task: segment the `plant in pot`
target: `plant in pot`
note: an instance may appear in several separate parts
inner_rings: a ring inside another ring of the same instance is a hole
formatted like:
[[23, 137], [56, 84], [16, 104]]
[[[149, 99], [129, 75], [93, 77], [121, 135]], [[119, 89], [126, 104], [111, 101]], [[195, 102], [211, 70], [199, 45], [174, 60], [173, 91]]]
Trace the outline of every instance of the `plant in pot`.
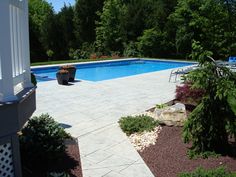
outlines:
[[58, 84], [63, 85], [67, 85], [69, 80], [69, 71], [64, 69], [60, 69], [56, 74], [57, 79], [58, 83]]
[[69, 73], [69, 82], [73, 82], [75, 80], [76, 68], [74, 65], [64, 65], [66, 66], [61, 66], [60, 69], [63, 69], [68, 71]]

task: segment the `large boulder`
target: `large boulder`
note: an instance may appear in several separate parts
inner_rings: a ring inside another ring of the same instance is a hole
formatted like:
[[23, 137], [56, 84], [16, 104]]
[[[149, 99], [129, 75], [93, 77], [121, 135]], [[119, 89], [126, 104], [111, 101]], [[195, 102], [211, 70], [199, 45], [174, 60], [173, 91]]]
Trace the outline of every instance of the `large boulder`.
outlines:
[[159, 122], [168, 126], [183, 126], [185, 121], [187, 118], [186, 109], [184, 104], [180, 103], [176, 103], [175, 105], [169, 106], [165, 108], [160, 109], [158, 108], [154, 108], [156, 109], [152, 112], [148, 112], [148, 115], [159, 121]]

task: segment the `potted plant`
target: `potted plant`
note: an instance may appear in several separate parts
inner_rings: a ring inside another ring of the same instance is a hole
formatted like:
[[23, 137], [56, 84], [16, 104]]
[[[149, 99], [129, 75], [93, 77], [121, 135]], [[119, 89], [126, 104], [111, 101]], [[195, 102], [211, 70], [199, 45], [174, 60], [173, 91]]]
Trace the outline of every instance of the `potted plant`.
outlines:
[[69, 71], [68, 70], [60, 69], [62, 70], [58, 70], [58, 72], [56, 74], [57, 79], [58, 83], [58, 84], [63, 85], [67, 85], [69, 80]]
[[68, 71], [69, 73], [69, 81], [72, 82], [75, 80], [76, 68], [74, 65], [64, 65], [66, 66], [61, 66], [60, 68]]

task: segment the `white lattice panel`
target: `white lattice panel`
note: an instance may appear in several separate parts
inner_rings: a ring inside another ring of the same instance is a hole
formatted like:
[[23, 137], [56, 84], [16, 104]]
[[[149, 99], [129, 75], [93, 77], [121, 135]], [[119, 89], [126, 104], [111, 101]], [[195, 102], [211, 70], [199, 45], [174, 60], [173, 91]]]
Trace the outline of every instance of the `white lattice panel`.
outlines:
[[0, 146], [0, 177], [14, 177], [13, 164], [12, 153], [11, 144], [9, 143], [1, 145]]

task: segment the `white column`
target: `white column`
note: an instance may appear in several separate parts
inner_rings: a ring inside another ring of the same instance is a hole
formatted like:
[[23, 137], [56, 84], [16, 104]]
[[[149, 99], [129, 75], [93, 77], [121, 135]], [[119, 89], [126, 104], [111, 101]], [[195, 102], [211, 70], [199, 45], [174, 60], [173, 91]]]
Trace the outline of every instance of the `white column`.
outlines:
[[10, 18], [9, 4], [9, 0], [0, 0], [0, 25], [1, 23], [0, 32], [0, 50], [1, 60], [2, 80], [2, 84], [0, 92], [1, 92], [0, 96], [0, 100], [1, 102], [10, 101], [16, 100], [17, 98], [14, 94], [13, 74], [12, 73], [12, 64], [11, 47]]
[[23, 45], [22, 49], [24, 50], [23, 53], [23, 60], [25, 72], [24, 79], [24, 88], [33, 87], [33, 84], [31, 82], [31, 78], [30, 61], [29, 43], [29, 24], [28, 17], [29, 19], [28, 12], [28, 0], [23, 0], [23, 8], [24, 14], [22, 22], [23, 23], [22, 34]]

